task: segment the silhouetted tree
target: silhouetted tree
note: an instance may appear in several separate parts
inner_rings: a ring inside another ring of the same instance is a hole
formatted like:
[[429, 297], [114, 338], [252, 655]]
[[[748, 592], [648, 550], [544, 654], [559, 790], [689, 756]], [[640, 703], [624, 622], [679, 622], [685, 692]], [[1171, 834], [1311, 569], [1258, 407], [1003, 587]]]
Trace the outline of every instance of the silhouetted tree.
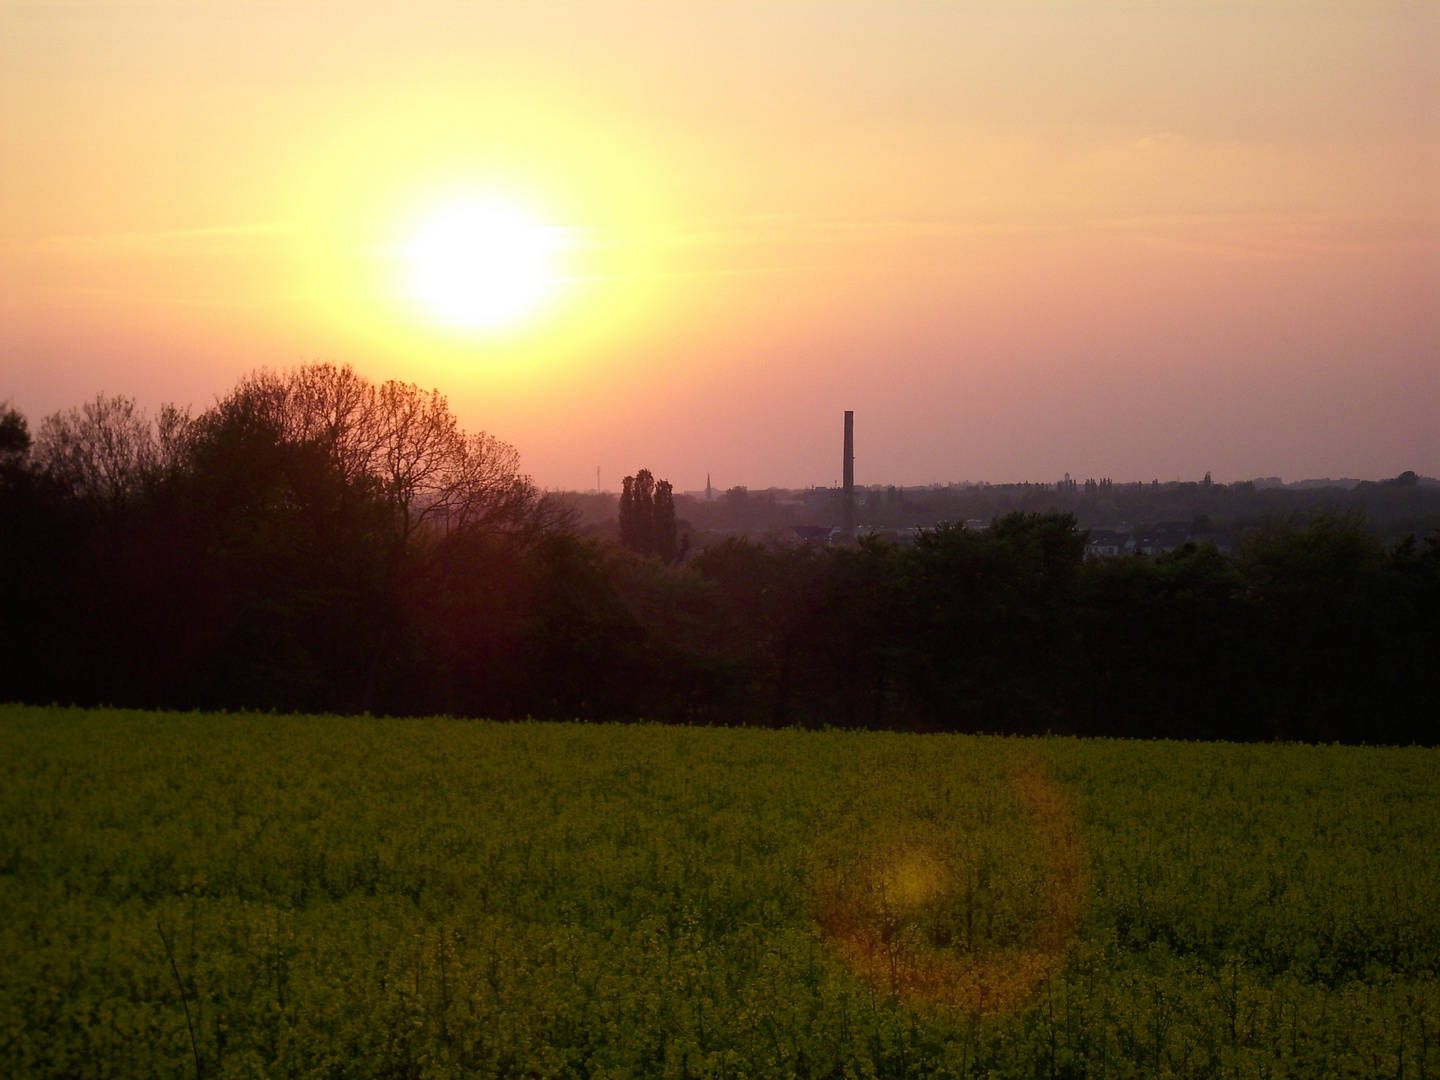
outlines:
[[309, 365], [282, 374], [263, 370], [248, 377], [214, 411], [217, 417], [249, 415], [270, 434], [268, 438], [309, 462], [320, 486], [313, 489], [318, 517], [351, 522], [350, 536], [367, 551], [360, 564], [371, 565], [383, 615], [377, 622], [358, 704], [364, 709], [379, 704], [414, 665], [404, 642], [422, 632], [412, 621], [433, 610], [478, 552], [488, 549], [475, 538], [494, 537], [520, 542], [566, 523], [566, 511], [556, 502], [540, 496], [528, 477], [520, 474], [516, 449], [489, 434], [463, 432], [442, 393], [395, 381], [375, 385], [345, 366]]
[[654, 479], [649, 469], [640, 469], [636, 475], [623, 477], [619, 508], [619, 527], [621, 543], [626, 547], [642, 555], [653, 554], [654, 542]]
[[654, 553], [667, 565], [674, 563], [678, 555], [676, 529], [675, 507], [672, 486], [668, 480], [661, 480], [656, 485], [654, 499], [653, 528], [653, 539]]
[[1249, 536], [1237, 554], [1237, 564], [1246, 581], [1249, 599], [1266, 630], [1261, 641], [1273, 674], [1269, 682], [1274, 736], [1309, 740], [1339, 738], [1343, 732], [1364, 732], [1370, 725], [1386, 726], [1389, 695], [1377, 676], [1388, 682], [1388, 656], [1402, 643], [1409, 629], [1397, 592], [1398, 581], [1380, 542], [1356, 514], [1320, 514], [1305, 522], [1273, 523]]
[[31, 444], [26, 418], [11, 406], [7, 405], [0, 409], [0, 463], [7, 465], [18, 465], [28, 456]]
[[1142, 737], [1160, 734], [1181, 738], [1247, 738], [1265, 730], [1273, 715], [1260, 690], [1266, 682], [1259, 625], [1252, 605], [1245, 603], [1246, 582], [1232, 562], [1209, 544], [1190, 544], [1154, 558], [1130, 555], [1088, 560], [1080, 576], [1078, 619], [1087, 662], [1077, 694], [1086, 705], [1077, 711], [1075, 730], [1080, 733]]
[[0, 405], [0, 490], [9, 491], [28, 479], [32, 441], [25, 417], [12, 407]]
[[98, 395], [93, 401], [46, 418], [41, 425], [35, 451], [39, 467], [73, 494], [116, 511], [136, 496], [154, 470], [157, 458], [156, 440], [148, 417], [131, 397]]
[[645, 557], [658, 557], [668, 565], [676, 561], [679, 553], [677, 546], [677, 529], [672, 485], [666, 480], [656, 482], [649, 469], [640, 469], [634, 477], [623, 478], [619, 509], [620, 540], [624, 546]]
[[757, 720], [779, 726], [800, 720], [825, 721], [814, 709], [815, 687], [806, 680], [827, 677], [804, 651], [817, 613], [826, 601], [834, 579], [834, 555], [811, 545], [773, 549], [738, 537], [729, 537], [697, 553], [686, 566], [719, 590], [718, 625], [729, 655], [746, 663]]

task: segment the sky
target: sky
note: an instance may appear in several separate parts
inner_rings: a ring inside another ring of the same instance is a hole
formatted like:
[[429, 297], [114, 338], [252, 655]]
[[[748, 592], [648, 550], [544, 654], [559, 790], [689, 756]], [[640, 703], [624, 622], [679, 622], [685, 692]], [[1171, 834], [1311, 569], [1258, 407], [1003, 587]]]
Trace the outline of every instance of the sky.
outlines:
[[444, 391], [463, 424], [512, 442], [541, 486], [612, 489], [644, 466], [680, 488], [831, 485], [840, 480], [842, 410], [855, 410], [857, 484], [1116, 478], [1391, 477], [1406, 469], [1440, 475], [1440, 3], [874, 2], [424, 3], [34, 3], [0, 2], [0, 394], [35, 421], [102, 392], [204, 408], [249, 370], [323, 360]]

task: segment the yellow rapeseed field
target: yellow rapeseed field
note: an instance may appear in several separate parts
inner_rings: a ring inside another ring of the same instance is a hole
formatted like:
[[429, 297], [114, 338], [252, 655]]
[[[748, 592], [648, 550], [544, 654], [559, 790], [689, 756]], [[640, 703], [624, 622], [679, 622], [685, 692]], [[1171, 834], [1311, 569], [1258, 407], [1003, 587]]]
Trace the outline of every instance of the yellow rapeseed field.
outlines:
[[11, 1077], [1329, 1077], [1425, 1077], [1440, 1073], [1440, 750], [1023, 739], [817, 731], [122, 712], [3, 707], [0, 719], [0, 1074]]

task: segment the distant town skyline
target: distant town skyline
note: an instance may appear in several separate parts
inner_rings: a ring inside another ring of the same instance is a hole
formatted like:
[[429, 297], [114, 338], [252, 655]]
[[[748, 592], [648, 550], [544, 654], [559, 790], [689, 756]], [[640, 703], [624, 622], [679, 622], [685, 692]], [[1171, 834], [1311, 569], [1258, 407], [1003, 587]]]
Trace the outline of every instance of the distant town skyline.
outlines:
[[[882, 481], [856, 485], [857, 492], [871, 493], [892, 488], [907, 491], [918, 491], [960, 488], [1014, 487], [1025, 485], [1055, 488], [1057, 481], [1040, 479], [1000, 481], [965, 479], [961, 480], [943, 480], [912, 484], [888, 484]], [[1219, 484], [1253, 483], [1258, 487], [1313, 488], [1333, 486], [1349, 490], [1362, 484], [1396, 479], [1396, 477], [1325, 477], [1283, 478], [1278, 476], [1239, 478], [1229, 480], [1212, 478], [1212, 483]], [[799, 487], [735, 484], [728, 487], [715, 486], [708, 496], [716, 500], [737, 487], [758, 494], [774, 491], [841, 490], [839, 485], [807, 485]], [[1107, 480], [1117, 485], [1203, 483], [1204, 477], [1189, 477], [1153, 478], [1147, 480], [1106, 477], [1070, 478], [1081, 484], [1091, 480]], [[618, 496], [619, 488], [608, 488], [552, 489], [578, 493], [591, 492]], [[677, 490], [676, 495], [702, 499], [707, 497], [707, 488]], [[1416, 475], [1420, 484], [1440, 484], [1440, 477]]]

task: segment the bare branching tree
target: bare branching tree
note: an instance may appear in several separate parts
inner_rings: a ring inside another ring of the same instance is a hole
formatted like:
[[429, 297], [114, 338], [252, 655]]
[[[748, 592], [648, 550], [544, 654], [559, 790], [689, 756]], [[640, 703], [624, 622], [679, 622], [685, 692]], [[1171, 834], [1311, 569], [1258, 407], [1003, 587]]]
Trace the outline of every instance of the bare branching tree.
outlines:
[[249, 383], [264, 386], [266, 394], [274, 399], [279, 430], [287, 441], [322, 446], [346, 482], [354, 482], [371, 474], [382, 436], [375, 421], [376, 395], [375, 385], [349, 367], [325, 363], [305, 365], [284, 374], [262, 372], [250, 377]]
[[149, 419], [134, 399], [119, 395], [110, 398], [102, 394], [84, 405], [51, 415], [42, 422], [34, 451], [39, 467], [81, 497], [92, 498], [113, 509], [121, 507], [139, 492], [158, 464], [158, 442]]
[[93, 499], [112, 510], [120, 509], [163, 474], [182, 468], [195, 428], [188, 410], [166, 403], [152, 420], [133, 398], [120, 395], [109, 397], [102, 394], [84, 405], [53, 414], [42, 422], [33, 454], [38, 467], [78, 496]]
[[347, 483], [371, 485], [390, 511], [395, 551], [404, 551], [421, 537], [439, 538], [460, 531], [528, 532], [564, 524], [567, 512], [554, 501], [540, 497], [532, 482], [520, 472], [518, 451], [489, 433], [464, 433], [442, 393], [395, 380], [376, 385], [347, 366], [314, 363], [285, 372], [259, 371], [244, 379], [221, 407], [242, 403], [252, 415], [260, 415], [284, 441], [320, 447]]
[[182, 408], [167, 403], [161, 406], [154, 423], [155, 455], [155, 466], [161, 475], [173, 475], [184, 469], [189, 454], [193, 447], [197, 427], [188, 407]]

